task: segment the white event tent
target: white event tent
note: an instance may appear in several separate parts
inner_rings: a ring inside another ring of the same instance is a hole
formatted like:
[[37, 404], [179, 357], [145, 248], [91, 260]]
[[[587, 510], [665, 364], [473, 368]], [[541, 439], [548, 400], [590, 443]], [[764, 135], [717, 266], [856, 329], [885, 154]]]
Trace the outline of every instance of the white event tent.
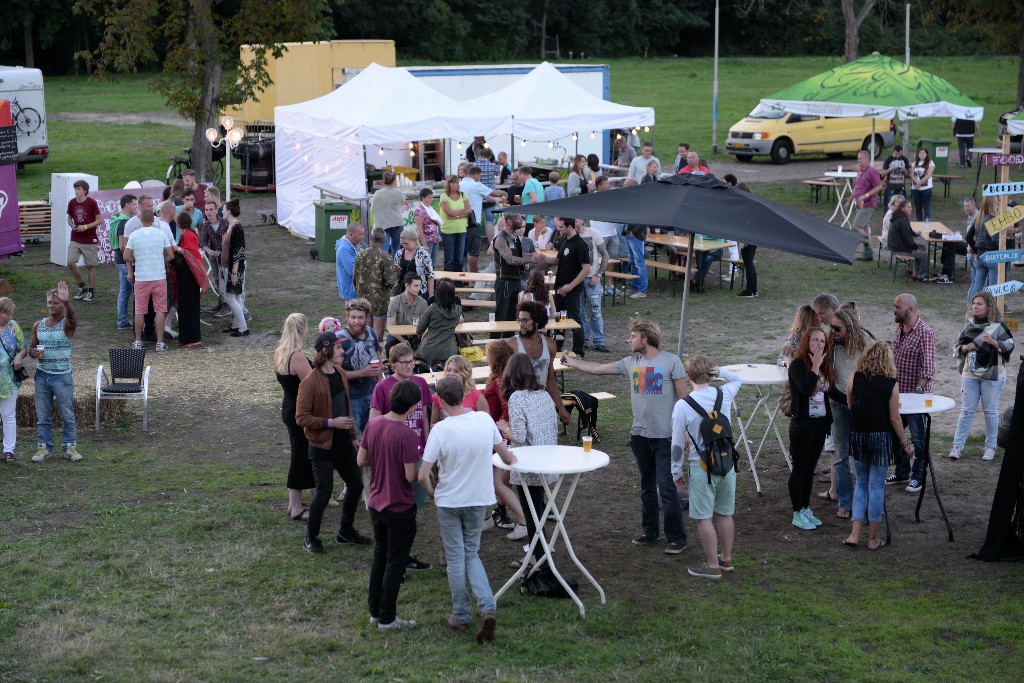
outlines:
[[336, 91], [308, 102], [275, 108], [277, 217], [280, 224], [297, 233], [312, 237], [315, 227], [314, 201], [321, 196], [315, 185], [329, 185], [348, 196], [361, 197], [366, 193], [364, 145], [399, 144], [412, 141], [439, 139], [465, 139], [481, 135], [490, 138], [501, 135], [532, 139], [552, 139], [579, 132], [654, 125], [654, 108], [632, 107], [608, 102], [590, 94], [545, 62], [506, 88], [467, 102], [454, 101], [400, 68], [390, 68], [372, 64]]

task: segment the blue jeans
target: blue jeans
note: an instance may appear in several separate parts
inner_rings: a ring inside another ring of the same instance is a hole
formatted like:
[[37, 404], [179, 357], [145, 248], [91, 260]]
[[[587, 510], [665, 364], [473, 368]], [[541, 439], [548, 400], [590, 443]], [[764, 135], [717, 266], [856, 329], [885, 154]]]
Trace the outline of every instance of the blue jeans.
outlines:
[[383, 248], [384, 252], [393, 257], [401, 247], [400, 242], [400, 235], [404, 228], [404, 226], [400, 226], [390, 227], [385, 229], [386, 236]]
[[115, 264], [119, 273], [119, 290], [117, 302], [117, 315], [118, 313], [117, 325], [123, 327], [133, 324], [133, 312], [129, 312], [128, 303], [134, 288], [132, 283], [128, 281], [127, 277], [128, 273], [128, 265], [119, 263]]
[[588, 278], [584, 282], [584, 299], [581, 308], [581, 323], [584, 345], [588, 344], [588, 339], [592, 339], [595, 347], [605, 345], [605, 338], [603, 330], [603, 321], [601, 305], [602, 301], [602, 285], [591, 286]]
[[370, 403], [372, 398], [372, 393], [362, 397], [354, 397], [350, 398], [350, 408], [352, 416], [354, 420], [357, 432], [360, 434], [364, 431], [369, 418]]
[[906, 415], [902, 417], [904, 428], [909, 428], [916, 455], [914, 459], [912, 471], [911, 470], [910, 458], [901, 447], [899, 453], [896, 460], [895, 471], [896, 478], [901, 480], [908, 478], [922, 482], [925, 468], [925, 461], [926, 445], [924, 439], [924, 415]]
[[853, 490], [849, 461], [849, 443], [851, 419], [850, 411], [846, 403], [831, 401], [831, 405], [833, 421], [831, 432], [835, 449], [835, 458], [833, 466], [833, 480], [835, 484], [838, 507], [849, 510], [852, 506]]
[[646, 293], [648, 288], [648, 274], [645, 262], [644, 249], [644, 242], [630, 234], [625, 236], [626, 243], [629, 253], [631, 273], [639, 277], [633, 281], [632, 287], [637, 291]]
[[461, 272], [463, 269], [463, 259], [465, 248], [465, 244], [466, 232], [450, 234], [441, 233], [444, 251], [444, 270], [448, 271]]
[[604, 237], [605, 243], [609, 258], [618, 258], [620, 247], [619, 248], [621, 235], [619, 234], [614, 234], [608, 237]]
[[869, 522], [877, 523], [881, 521], [884, 509], [884, 485], [887, 469], [884, 465], [872, 466], [865, 462], [854, 460], [854, 468], [857, 479], [856, 486], [853, 496], [852, 521], [863, 521], [866, 511]]
[[[438, 265], [437, 256], [440, 242], [435, 242], [431, 243], [427, 243], [426, 249], [430, 255], [431, 259], [432, 268], [436, 270]], [[423, 282], [422, 291], [425, 295], [427, 291], [426, 282]]]
[[65, 451], [69, 445], [76, 444], [77, 436], [76, 422], [73, 407], [73, 377], [71, 372], [60, 374], [52, 374], [37, 370], [35, 377], [35, 406], [37, 417], [37, 442], [49, 450], [53, 449], [52, 422], [52, 402], [55, 397], [62, 420], [62, 440]]
[[912, 200], [916, 213], [917, 221], [930, 220], [930, 215], [931, 201], [933, 192], [933, 188], [919, 190], [917, 189], [911, 189]]
[[660, 494], [661, 505], [664, 512], [664, 523], [666, 539], [671, 543], [686, 544], [686, 536], [680, 502], [671, 471], [671, 438], [650, 438], [631, 434], [630, 440], [631, 448], [636, 459], [640, 477], [642, 512], [642, 531], [653, 538], [659, 537], [658, 499]]
[[715, 261], [720, 261], [723, 254], [723, 250], [714, 250], [697, 256], [700, 262], [697, 277], [697, 282], [701, 284], [703, 283], [711, 267]]
[[891, 186], [887, 185], [884, 194], [883, 202], [880, 206], [881, 209], [886, 210], [888, 209], [889, 201], [893, 196], [898, 195], [905, 197], [906, 193], [905, 186]]
[[985, 264], [979, 257], [975, 256], [973, 260], [972, 273], [972, 280], [967, 299], [967, 303], [969, 307], [973, 296], [986, 287], [997, 283], [998, 275], [998, 263]]
[[985, 447], [994, 449], [997, 445], [997, 440], [999, 421], [998, 406], [1000, 394], [1006, 382], [1006, 375], [994, 380], [984, 380], [974, 377], [962, 376], [962, 406], [953, 441], [953, 449], [962, 450], [968, 437], [968, 433], [980, 400], [982, 407], [985, 423]]
[[476, 599], [479, 612], [483, 614], [495, 610], [494, 598], [485, 569], [478, 554], [485, 511], [484, 505], [458, 508], [437, 507], [437, 512], [441, 538], [445, 552], [449, 587], [452, 595], [453, 615], [458, 622], [465, 624], [472, 620], [472, 606], [466, 586], [467, 579]]

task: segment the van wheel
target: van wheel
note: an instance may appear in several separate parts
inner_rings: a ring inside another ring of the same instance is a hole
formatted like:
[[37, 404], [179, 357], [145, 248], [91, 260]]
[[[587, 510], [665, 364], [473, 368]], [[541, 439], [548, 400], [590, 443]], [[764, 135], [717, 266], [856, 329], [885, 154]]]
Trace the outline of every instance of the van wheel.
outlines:
[[742, 154], [736, 153], [735, 158], [740, 162], [750, 162], [753, 158], [753, 154]]
[[773, 163], [777, 165], [782, 165], [788, 163], [792, 154], [792, 150], [788, 141], [784, 140], [779, 140], [774, 143], [771, 152], [771, 158]]
[[884, 142], [881, 136], [876, 134], [874, 137], [874, 145], [872, 145], [872, 138], [870, 135], [864, 139], [861, 150], [869, 152], [873, 159], [874, 158], [879, 158], [884, 150]]

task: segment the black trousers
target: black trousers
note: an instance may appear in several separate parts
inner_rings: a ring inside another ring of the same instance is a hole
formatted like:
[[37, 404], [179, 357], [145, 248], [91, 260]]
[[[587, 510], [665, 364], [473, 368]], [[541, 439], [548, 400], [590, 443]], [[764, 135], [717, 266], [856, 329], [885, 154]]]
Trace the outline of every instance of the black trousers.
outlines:
[[[583, 357], [584, 351], [582, 325], [580, 312], [581, 308], [583, 292], [582, 284], [562, 297], [556, 293], [554, 297], [556, 311], [566, 310], [569, 318], [577, 322], [582, 327], [572, 330], [572, 352], [578, 356]], [[562, 345], [558, 345], [558, 350], [562, 350]]]
[[756, 268], [754, 262], [754, 257], [758, 246], [747, 244], [739, 251], [744, 265], [746, 283], [744, 290], [746, 292], [756, 294], [758, 293], [758, 284]]
[[793, 468], [788, 481], [789, 492], [794, 512], [809, 507], [811, 493], [813, 485], [815, 470], [824, 445], [828, 429], [827, 421], [823, 418], [812, 418], [804, 419], [792, 418], [789, 426], [790, 448]]
[[[533, 518], [529, 511], [529, 504], [526, 497], [532, 499], [534, 507], [539, 516], [543, 513], [545, 506], [545, 495], [543, 486], [538, 485], [532, 486], [517, 485], [516, 487], [519, 500], [524, 513], [528, 535], [527, 542], [531, 541], [537, 531], [537, 528]], [[543, 549], [539, 542], [534, 549], [533, 557], [537, 560], [543, 553]]]
[[390, 624], [396, 617], [397, 599], [401, 585], [404, 581], [410, 550], [416, 535], [416, 508], [414, 504], [406, 511], [375, 510], [370, 507], [369, 512], [375, 544], [369, 579], [368, 603], [370, 616], [378, 618], [381, 624]]
[[[495, 320], [500, 321], [506, 321], [515, 320], [517, 313], [518, 299], [521, 288], [521, 282], [520, 278], [510, 279], [502, 278], [496, 280], [494, 289], [495, 305]], [[512, 336], [512, 333], [493, 333], [490, 338], [499, 338]]]
[[364, 488], [360, 469], [356, 463], [355, 455], [350, 449], [342, 453], [324, 450], [310, 444], [309, 453], [316, 485], [315, 494], [311, 502], [307, 526], [307, 533], [311, 539], [319, 536], [322, 517], [333, 490], [333, 475], [336, 470], [346, 484], [347, 490], [343, 503], [339, 533], [347, 534], [353, 531], [354, 515]]

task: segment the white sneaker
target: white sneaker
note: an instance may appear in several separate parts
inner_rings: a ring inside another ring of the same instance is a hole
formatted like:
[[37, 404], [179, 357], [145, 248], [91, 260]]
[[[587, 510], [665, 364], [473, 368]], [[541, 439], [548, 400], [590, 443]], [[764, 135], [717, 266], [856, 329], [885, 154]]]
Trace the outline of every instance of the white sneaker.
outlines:
[[630, 295], [629, 296], [630, 299], [643, 299], [647, 297], [646, 292], [637, 291]]
[[400, 630], [413, 628], [416, 624], [416, 620], [404, 620], [396, 617], [393, 621], [387, 624], [383, 624], [378, 621], [377, 628], [382, 631], [389, 630]]
[[961, 450], [957, 449], [958, 448], [953, 448], [949, 454], [949, 458], [954, 460], [958, 460], [961, 456]]
[[989, 461], [994, 460], [995, 456], [995, 449], [991, 448], [986, 448], [982, 459], [985, 461]]
[[517, 524], [513, 530], [505, 536], [510, 540], [520, 540], [526, 538], [527, 534], [527, 529], [525, 525]]

